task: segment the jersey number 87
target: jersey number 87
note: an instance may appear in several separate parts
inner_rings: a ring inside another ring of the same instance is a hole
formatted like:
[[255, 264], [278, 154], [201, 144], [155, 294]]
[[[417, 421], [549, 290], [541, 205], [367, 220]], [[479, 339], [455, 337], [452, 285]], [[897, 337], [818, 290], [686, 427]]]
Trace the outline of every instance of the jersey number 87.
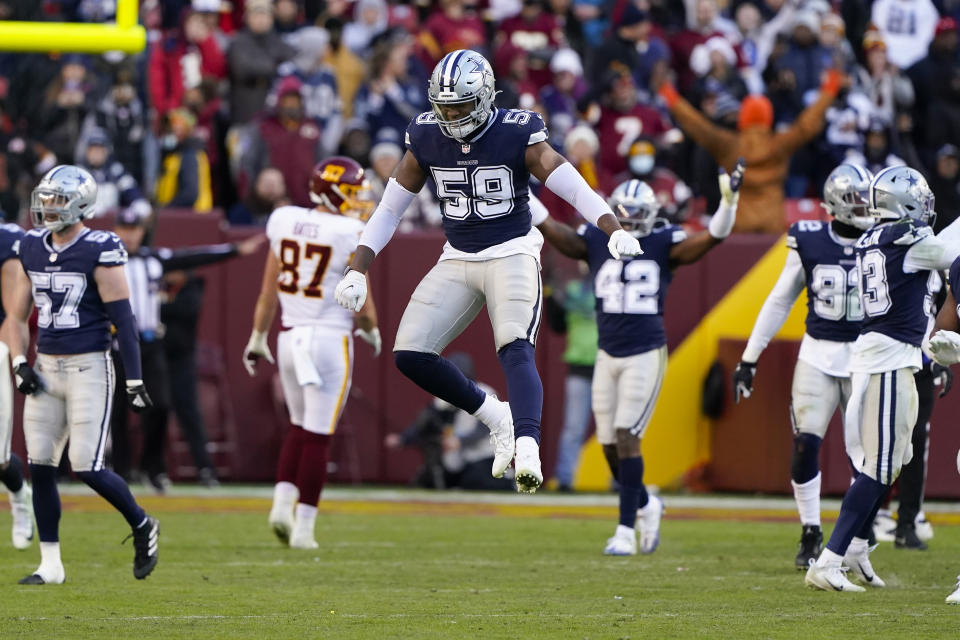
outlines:
[[301, 249], [301, 244], [293, 240], [285, 239], [280, 242], [279, 256], [281, 268], [281, 273], [278, 282], [278, 289], [282, 292], [296, 295], [300, 290], [300, 272], [301, 254], [304, 261], [309, 261], [317, 257], [313, 275], [308, 285], [302, 289], [304, 297], [323, 298], [322, 281], [330, 261], [332, 250], [330, 246], [307, 243]]

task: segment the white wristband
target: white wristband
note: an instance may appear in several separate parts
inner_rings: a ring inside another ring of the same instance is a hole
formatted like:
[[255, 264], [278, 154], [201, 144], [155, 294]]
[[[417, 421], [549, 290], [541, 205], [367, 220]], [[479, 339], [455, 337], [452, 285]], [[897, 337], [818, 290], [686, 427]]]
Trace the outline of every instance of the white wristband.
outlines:
[[27, 359], [24, 355], [20, 355], [13, 358], [11, 362], [11, 368], [16, 369], [19, 365], [27, 363]]

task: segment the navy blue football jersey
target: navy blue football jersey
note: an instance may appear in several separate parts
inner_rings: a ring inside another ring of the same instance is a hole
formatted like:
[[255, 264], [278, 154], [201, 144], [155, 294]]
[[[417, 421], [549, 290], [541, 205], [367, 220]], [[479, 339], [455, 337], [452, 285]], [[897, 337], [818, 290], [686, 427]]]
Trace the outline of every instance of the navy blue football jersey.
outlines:
[[803, 220], [795, 223], [788, 229], [787, 247], [797, 251], [804, 271], [807, 293], [806, 333], [816, 339], [843, 342], [854, 342], [859, 334], [863, 313], [861, 309], [857, 282], [856, 259], [853, 244], [843, 245], [827, 223]]
[[919, 241], [933, 235], [933, 230], [925, 223], [908, 218], [883, 224], [865, 232], [856, 244], [861, 304], [865, 316], [860, 333], [877, 332], [904, 343], [920, 347], [926, 332], [932, 307], [931, 280], [937, 281], [936, 274], [927, 270], [905, 274], [903, 267], [904, 259], [909, 249]]
[[58, 250], [53, 249], [51, 233], [44, 229], [35, 229], [26, 233], [20, 242], [19, 255], [22, 265], [32, 284], [34, 302], [38, 312], [38, 329], [37, 348], [40, 353], [60, 355], [107, 351], [110, 346], [110, 322], [93, 274], [98, 266], [118, 266], [127, 263], [127, 252], [121, 240], [112, 232], [85, 229], [67, 246]]
[[[24, 234], [23, 229], [17, 225], [13, 224], [0, 224], [0, 269], [7, 260], [16, 258], [20, 240]], [[0, 305], [0, 324], [5, 320], [5, 311], [1, 303]], [[2, 291], [0, 291], [0, 296], [2, 296]]]
[[531, 229], [528, 190], [530, 176], [525, 159], [527, 146], [547, 140], [546, 126], [540, 115], [531, 111], [495, 109], [486, 124], [465, 144], [446, 136], [440, 130], [433, 112], [425, 112], [410, 122], [406, 132], [406, 144], [427, 176], [430, 187], [441, 203], [444, 230], [451, 245], [460, 251], [476, 253], [490, 247], [527, 234]]
[[599, 348], [614, 357], [626, 357], [658, 348], [666, 344], [666, 335], [662, 317], [667, 290], [672, 279], [670, 251], [673, 246], [687, 238], [684, 229], [673, 225], [663, 225], [656, 228], [648, 235], [639, 239], [643, 254], [639, 257], [616, 260], [610, 254], [608, 248], [609, 237], [595, 226], [584, 223], [576, 231], [586, 242], [588, 254], [587, 260], [593, 277], [596, 303]]

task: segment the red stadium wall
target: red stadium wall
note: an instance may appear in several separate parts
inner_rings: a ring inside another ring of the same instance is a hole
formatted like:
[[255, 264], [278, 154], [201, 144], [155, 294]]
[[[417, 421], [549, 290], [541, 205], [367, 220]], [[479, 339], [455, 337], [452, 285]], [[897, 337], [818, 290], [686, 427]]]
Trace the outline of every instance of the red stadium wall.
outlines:
[[[274, 368], [263, 365], [257, 378], [247, 376], [240, 357], [249, 333], [253, 306], [259, 291], [265, 248], [259, 255], [200, 270], [206, 281], [206, 296], [199, 328], [201, 355], [201, 400], [217, 466], [224, 480], [271, 481], [281, 438], [288, 424]], [[413, 450], [389, 451], [382, 446], [385, 434], [406, 428], [430, 397], [398, 373], [391, 360], [390, 349], [403, 310], [416, 283], [436, 261], [444, 241], [438, 231], [397, 236], [378, 259], [371, 275], [384, 343], [384, 353], [376, 360], [364, 342], [356, 342], [354, 378], [347, 407], [334, 441], [332, 479], [342, 483], [374, 482], [405, 483], [419, 465], [419, 454]], [[714, 423], [710, 461], [701, 485], [718, 490], [789, 492], [789, 457], [790, 453], [789, 390], [797, 343], [776, 341], [763, 357], [756, 396], [736, 407], [728, 400], [722, 417]], [[674, 349], [741, 277], [774, 244], [775, 236], [733, 236], [697, 264], [677, 271], [667, 303], [669, 347]], [[543, 325], [538, 342], [537, 356], [545, 393], [543, 455], [545, 473], [552, 470], [562, 418], [564, 338]], [[949, 428], [950, 417], [960, 411], [960, 391], [938, 402], [933, 418], [929, 495], [960, 497], [960, 483], [956, 482], [955, 454], [960, 441], [960, 434]], [[162, 211], [154, 244], [171, 247], [231, 241], [257, 232], [226, 228], [218, 214], [207, 215]], [[468, 352], [475, 360], [478, 378], [505, 394], [505, 385], [493, 345], [492, 332], [486, 317], [480, 317], [449, 349]], [[823, 453], [825, 488], [840, 494], [848, 483], [838, 423], [833, 426]], [[190, 478], [194, 471], [177, 426], [172, 420], [168, 461], [173, 478]], [[728, 376], [744, 347], [741, 341], [722, 340], [719, 357]], [[547, 251], [544, 261], [547, 274], [570, 270], [571, 263]], [[689, 380], [690, 402], [700, 402], [702, 380]], [[22, 432], [16, 431], [14, 448], [23, 453]]]

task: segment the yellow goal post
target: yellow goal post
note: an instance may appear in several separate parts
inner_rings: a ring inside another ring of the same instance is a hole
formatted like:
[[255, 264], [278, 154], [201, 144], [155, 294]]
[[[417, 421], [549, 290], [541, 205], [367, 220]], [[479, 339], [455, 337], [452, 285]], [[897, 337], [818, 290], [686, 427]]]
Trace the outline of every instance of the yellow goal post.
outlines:
[[109, 51], [121, 51], [127, 53], [138, 53], [146, 47], [146, 30], [138, 24], [138, 0], [117, 0], [116, 21], [112, 24], [67, 23], [58, 22], [0, 21], [0, 51], [23, 52], [103, 53]]

